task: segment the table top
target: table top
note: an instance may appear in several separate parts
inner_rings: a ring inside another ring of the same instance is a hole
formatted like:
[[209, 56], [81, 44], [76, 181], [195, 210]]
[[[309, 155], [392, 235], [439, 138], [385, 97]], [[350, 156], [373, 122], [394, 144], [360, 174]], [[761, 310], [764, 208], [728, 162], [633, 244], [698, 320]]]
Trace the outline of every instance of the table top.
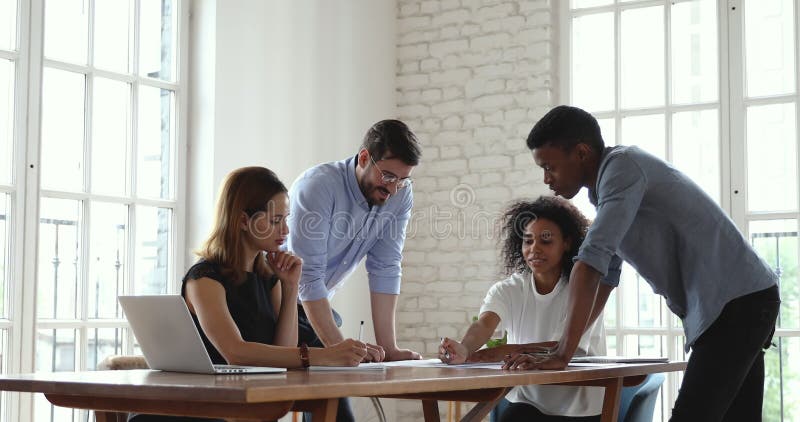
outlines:
[[349, 371], [335, 372], [291, 370], [284, 374], [211, 375], [139, 370], [65, 372], [0, 375], [0, 390], [77, 396], [120, 397], [148, 399], [240, 403], [250, 403], [360, 396], [380, 396], [449, 391], [459, 391], [533, 384], [550, 384], [635, 376], [652, 373], [682, 371], [686, 369], [686, 362], [678, 362], [569, 367], [560, 371], [511, 371], [471, 368], [428, 368], [394, 367], [381, 371]]

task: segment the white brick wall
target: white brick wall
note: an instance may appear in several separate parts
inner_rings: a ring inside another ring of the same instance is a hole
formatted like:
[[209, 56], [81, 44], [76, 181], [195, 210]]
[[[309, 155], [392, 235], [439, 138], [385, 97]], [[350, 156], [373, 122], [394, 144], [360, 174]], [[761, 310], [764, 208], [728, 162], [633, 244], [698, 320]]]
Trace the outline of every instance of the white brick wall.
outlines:
[[[397, 315], [397, 333], [399, 345], [417, 350], [430, 357], [435, 355], [440, 335], [460, 338], [477, 312], [485, 292], [499, 277], [498, 252], [495, 223], [504, 206], [512, 199], [536, 196], [547, 192], [524, 141], [533, 124], [554, 104], [555, 75], [553, 49], [556, 0], [398, 0], [397, 96], [398, 114], [417, 134], [423, 146], [424, 161], [414, 172], [415, 209], [404, 253], [404, 277]], [[399, 401], [396, 415], [389, 420], [406, 421], [423, 420], [419, 402]]]

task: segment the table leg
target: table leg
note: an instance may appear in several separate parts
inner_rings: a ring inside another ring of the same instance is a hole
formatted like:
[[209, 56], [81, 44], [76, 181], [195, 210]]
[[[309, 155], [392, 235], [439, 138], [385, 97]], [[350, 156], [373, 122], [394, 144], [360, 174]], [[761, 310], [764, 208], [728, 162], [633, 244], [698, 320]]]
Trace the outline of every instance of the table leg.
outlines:
[[623, 383], [623, 378], [612, 378], [614, 379], [609, 379], [605, 386], [605, 392], [601, 417], [601, 422], [616, 422], [618, 418], [619, 406], [619, 398]]
[[422, 400], [424, 419], [427, 422], [440, 422], [441, 418], [440, 417], [439, 409], [437, 400]]
[[310, 412], [314, 422], [335, 422], [338, 408], [338, 398], [331, 398], [327, 399], [301, 401], [295, 402], [291, 410], [306, 412]]

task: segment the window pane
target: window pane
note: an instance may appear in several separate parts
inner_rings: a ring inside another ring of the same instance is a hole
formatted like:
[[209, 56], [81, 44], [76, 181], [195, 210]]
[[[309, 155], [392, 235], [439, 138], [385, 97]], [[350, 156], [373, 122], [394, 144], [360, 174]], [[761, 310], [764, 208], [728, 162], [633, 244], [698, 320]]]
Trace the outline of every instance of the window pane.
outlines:
[[139, 197], [172, 198], [172, 160], [174, 141], [174, 93], [170, 90], [141, 86], [139, 94], [137, 171], [137, 193]]
[[628, 109], [663, 105], [665, 92], [664, 61], [664, 15], [663, 6], [656, 6], [621, 11], [621, 65], [622, 69], [621, 78], [622, 107]]
[[41, 162], [41, 184], [43, 188], [79, 191], [83, 188], [84, 105], [85, 83], [85, 75], [45, 67], [43, 75]]
[[606, 329], [613, 328], [617, 326], [616, 310], [616, 300], [618, 289], [614, 289], [610, 295], [605, 306], [603, 313], [603, 319], [604, 325]]
[[37, 330], [36, 349], [36, 360], [35, 364], [37, 372], [49, 372], [72, 371], [76, 370], [76, 347], [77, 333], [75, 329], [41, 329]]
[[623, 323], [623, 327], [661, 327], [666, 326], [666, 322], [661, 313], [660, 296], [654, 294], [652, 289], [645, 279], [640, 276], [629, 264], [624, 263], [620, 283], [622, 287]]
[[113, 355], [123, 355], [123, 348], [124, 330], [120, 328], [105, 328], [101, 329], [92, 329], [88, 330], [88, 347], [86, 355], [86, 370], [96, 370], [97, 364], [107, 357]]
[[672, 102], [680, 104], [717, 101], [718, 96], [718, 56], [717, 49], [718, 43], [716, 1], [711, 0], [701, 0], [688, 2], [675, 3], [672, 7], [671, 23], [672, 97]]
[[139, 206], [136, 209], [136, 222], [135, 279], [134, 294], [167, 294], [168, 278], [168, 265], [171, 254], [170, 250], [171, 230], [171, 209]]
[[662, 114], [653, 115], [633, 116], [623, 118], [621, 124], [622, 130], [621, 144], [628, 145], [635, 145], [652, 154], [662, 159], [665, 159], [665, 120]]
[[45, 26], [44, 37], [45, 57], [84, 65], [87, 61], [88, 39], [88, 12], [89, 2], [85, 0], [45, 0]]
[[614, 63], [614, 13], [602, 13], [577, 17], [572, 20], [572, 103], [589, 111], [613, 110], [615, 94]]
[[674, 113], [672, 120], [672, 161], [674, 165], [688, 176], [719, 204], [720, 200], [720, 158], [718, 127], [718, 113], [716, 109]]
[[17, 0], [0, 0], [0, 29], [0, 49], [9, 50], [16, 50], [16, 29], [17, 13], [16, 9], [17, 5]]
[[625, 335], [625, 356], [639, 356], [660, 357], [664, 357], [668, 356], [668, 349], [666, 340], [666, 336], [652, 335]]
[[615, 118], [607, 118], [605, 119], [597, 119], [599, 125], [601, 130], [601, 134], [603, 139], [606, 146], [611, 146], [616, 145], [616, 133]]
[[800, 420], [800, 402], [796, 399], [800, 386], [800, 337], [775, 337], [772, 342], [779, 347], [772, 347], [765, 352], [765, 390], [762, 416], [764, 421], [795, 421]]
[[778, 321], [778, 327], [786, 329], [800, 329], [800, 278], [798, 274], [798, 220], [784, 220], [756, 221], [750, 222], [749, 229], [751, 243], [759, 254], [780, 277], [781, 306]]
[[575, 9], [601, 6], [613, 4], [613, 0], [572, 0], [571, 4], [571, 8]]
[[77, 315], [77, 290], [80, 267], [79, 257], [80, 243], [81, 205], [79, 201], [48, 198], [40, 198], [40, 219], [38, 253], [37, 315], [41, 318], [75, 319]]
[[80, 410], [61, 407], [51, 405], [43, 394], [36, 394], [34, 397], [34, 422], [75, 422], [80, 421], [79, 416]]
[[[8, 359], [10, 352], [8, 349], [8, 330], [4, 329], [0, 329], [0, 373], [7, 373], [6, 369], [8, 369]], [[4, 409], [1, 406], [0, 409]]]
[[11, 184], [11, 177], [13, 158], [14, 111], [14, 98], [15, 66], [13, 62], [6, 60], [0, 60], [0, 184]]
[[746, 77], [747, 95], [751, 97], [792, 93], [795, 89], [795, 64], [793, 18], [793, 0], [745, 0], [745, 25]]
[[102, 78], [95, 78], [93, 90], [93, 113], [92, 124], [93, 128], [92, 141], [92, 179], [91, 190], [95, 193], [122, 195], [126, 194], [128, 168], [127, 163], [128, 142], [130, 138], [130, 84]]
[[126, 205], [95, 202], [91, 203], [89, 259], [88, 302], [88, 318], [119, 318], [121, 314], [117, 300], [117, 296], [123, 293], [126, 256], [126, 242], [128, 230], [128, 209]]
[[747, 176], [748, 182], [747, 201], [749, 211], [780, 211], [797, 209], [797, 169], [796, 165], [797, 137], [795, 117], [795, 103], [748, 107], [746, 119], [747, 129]]
[[617, 340], [617, 336], [615, 335], [607, 335], [606, 337], [607, 351], [607, 355], [610, 356], [618, 356]]
[[[6, 313], [7, 295], [8, 292], [6, 280], [7, 275], [10, 270], [10, 259], [8, 246], [9, 244], [9, 229], [11, 226], [9, 223], [11, 218], [10, 213], [10, 196], [6, 194], [0, 196], [0, 318], [9, 318]], [[3, 349], [0, 349], [0, 357], [5, 356]]]
[[176, 32], [176, 16], [175, 3], [171, 0], [142, 0], [140, 8], [140, 75], [170, 81], [175, 80]]
[[132, 27], [132, 10], [130, 1], [122, 0], [94, 0], [94, 12], [95, 16], [94, 23], [94, 63], [96, 67], [123, 73], [129, 72], [133, 50], [130, 36]]
[[122, 73], [129, 72], [133, 49], [130, 36], [133, 24], [132, 19], [133, 13], [130, 1], [122, 0], [95, 0], [94, 5], [94, 66]]
[[[75, 329], [37, 329], [35, 366], [37, 372], [47, 372], [70, 371], [76, 370], [76, 352], [77, 334]], [[78, 411], [72, 409], [54, 406], [49, 403], [42, 394], [36, 394], [34, 414], [36, 422], [71, 421]]]

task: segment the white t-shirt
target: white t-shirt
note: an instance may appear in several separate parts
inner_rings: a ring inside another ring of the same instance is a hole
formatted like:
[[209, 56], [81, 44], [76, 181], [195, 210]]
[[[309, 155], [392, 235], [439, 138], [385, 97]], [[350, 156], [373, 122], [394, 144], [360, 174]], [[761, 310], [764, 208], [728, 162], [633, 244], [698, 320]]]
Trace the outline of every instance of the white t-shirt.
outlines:
[[[479, 313], [490, 311], [498, 315], [501, 319], [500, 328], [507, 330], [508, 344], [518, 344], [560, 340], [565, 324], [569, 293], [566, 277], [562, 276], [551, 293], [544, 295], [537, 293], [530, 271], [523, 274], [516, 273], [507, 279], [496, 283], [488, 292]], [[547, 386], [530, 385], [516, 387], [505, 397], [512, 402], [523, 402], [533, 405], [545, 414], [579, 417], [601, 414], [604, 391], [602, 387]], [[606, 355], [605, 333], [602, 313], [580, 340], [579, 349], [587, 351], [589, 355]]]

